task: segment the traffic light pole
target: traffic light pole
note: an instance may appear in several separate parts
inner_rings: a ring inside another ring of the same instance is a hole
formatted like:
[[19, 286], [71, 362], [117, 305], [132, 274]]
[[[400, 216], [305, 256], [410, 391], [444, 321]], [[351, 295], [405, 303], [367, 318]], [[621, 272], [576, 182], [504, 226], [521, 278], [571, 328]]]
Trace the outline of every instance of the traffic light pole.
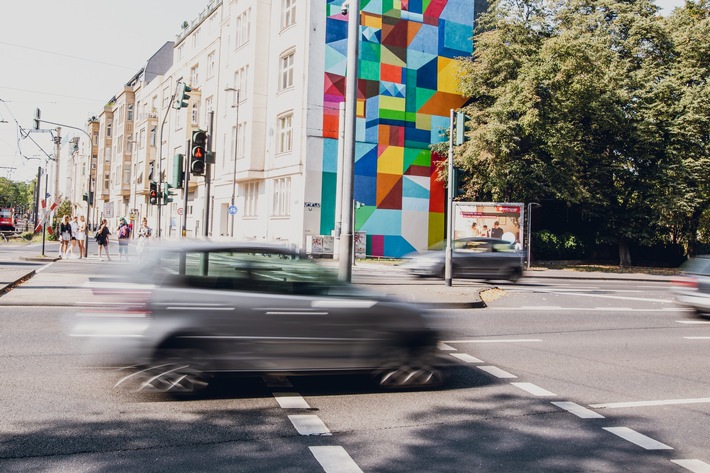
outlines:
[[445, 263], [445, 286], [452, 286], [452, 277], [453, 273], [452, 269], [453, 249], [453, 203], [455, 182], [454, 181], [453, 149], [454, 131], [454, 109], [450, 109], [450, 116], [449, 142], [448, 159], [448, 163], [447, 210], [447, 221]]
[[[188, 204], [188, 194], [190, 174], [190, 163], [191, 159], [184, 159], [185, 163], [184, 168], [185, 172], [184, 183], [184, 196], [182, 231], [182, 238], [186, 238], [187, 226]], [[186, 145], [187, 151], [192, 149], [191, 143], [192, 144], [191, 140], [187, 140]]]

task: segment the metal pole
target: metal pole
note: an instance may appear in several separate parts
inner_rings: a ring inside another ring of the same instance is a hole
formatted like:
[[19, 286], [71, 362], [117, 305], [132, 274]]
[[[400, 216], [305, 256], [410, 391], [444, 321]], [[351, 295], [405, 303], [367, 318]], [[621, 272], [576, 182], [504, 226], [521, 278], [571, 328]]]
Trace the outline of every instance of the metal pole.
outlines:
[[184, 183], [184, 199], [183, 214], [182, 233], [182, 237], [186, 239], [187, 226], [188, 204], [188, 193], [190, 173], [190, 166], [191, 146], [191, 140], [187, 140], [186, 145], [186, 149], [188, 150], [186, 154], [188, 156], [185, 160], [184, 170], [185, 174]]
[[[47, 227], [50, 223], [48, 218], [44, 223], [42, 227], [42, 255], [44, 258], [45, 254], [46, 231]], [[48, 172], [45, 172], [45, 206], [46, 202], [48, 189], [48, 176], [49, 176]], [[48, 171], [48, 160], [46, 165]], [[45, 208], [46, 210], [46, 205]]]
[[53, 200], [57, 202], [59, 201], [59, 184], [60, 162], [61, 140], [61, 127], [58, 126], [56, 129], [57, 136], [55, 138], [55, 175], [54, 196]]
[[[212, 166], [206, 156], [206, 161], [205, 180], [204, 215], [203, 219], [204, 223], [204, 237], [210, 237], [210, 210], [211, 178]], [[210, 111], [208, 117], [208, 137], [207, 150], [209, 150], [211, 156], [214, 156], [213, 151], [213, 138], [212, 140], [213, 131], [214, 111]]]
[[[240, 90], [238, 89], [227, 88], [226, 91], [234, 91], [236, 94], [236, 103], [231, 107], [236, 109], [235, 130], [234, 160], [232, 185], [231, 206], [235, 206], [236, 190], [236, 180], [239, 139], [239, 112]], [[234, 238], [235, 218], [235, 214], [231, 214], [231, 223], [230, 238]]]
[[352, 257], [354, 240], [353, 235], [353, 228], [354, 168], [355, 147], [358, 63], [360, 16], [360, 9], [359, 0], [349, 0], [347, 61], [345, 130], [343, 167], [342, 172], [343, 176], [342, 213], [342, 227], [339, 252], [339, 280], [350, 282], [352, 278]]
[[334, 239], [335, 240], [334, 251], [338, 251], [334, 255], [334, 259], [338, 259], [339, 254], [341, 229], [342, 229], [342, 208], [343, 204], [342, 197], [343, 181], [344, 149], [344, 133], [345, 111], [345, 102], [339, 103], [339, 112], [338, 149], [338, 159], [336, 179], [336, 205], [335, 216]]
[[453, 252], [453, 206], [454, 188], [455, 184], [454, 179], [453, 151], [454, 123], [454, 109], [450, 109], [449, 149], [448, 152], [448, 175], [447, 198], [447, 221], [445, 267], [445, 286], [452, 286], [452, 282], [453, 270], [452, 266]]

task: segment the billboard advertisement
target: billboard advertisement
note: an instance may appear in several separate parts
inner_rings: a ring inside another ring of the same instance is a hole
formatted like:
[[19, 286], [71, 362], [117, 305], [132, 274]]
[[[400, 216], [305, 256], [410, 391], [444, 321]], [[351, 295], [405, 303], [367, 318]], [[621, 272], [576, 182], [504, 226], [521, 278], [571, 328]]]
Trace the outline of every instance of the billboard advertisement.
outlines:
[[520, 203], [472, 202], [453, 202], [453, 224], [454, 230], [453, 235], [454, 239], [469, 237], [487, 237], [503, 239], [518, 244], [522, 249], [523, 238], [524, 204]]

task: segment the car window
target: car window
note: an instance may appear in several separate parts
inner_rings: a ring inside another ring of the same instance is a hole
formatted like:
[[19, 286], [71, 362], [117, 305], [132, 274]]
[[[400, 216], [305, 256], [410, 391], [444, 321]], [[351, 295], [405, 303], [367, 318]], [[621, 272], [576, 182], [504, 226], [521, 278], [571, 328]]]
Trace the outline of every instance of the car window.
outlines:
[[485, 253], [491, 251], [491, 246], [489, 242], [483, 241], [468, 241], [460, 248], [460, 252], [461, 251], [476, 253]]
[[704, 257], [697, 257], [690, 259], [684, 263], [681, 269], [685, 272], [689, 273], [705, 275], [710, 275], [710, 258]]
[[505, 243], [501, 243], [499, 244], [497, 243], [492, 245], [493, 252], [515, 252], [515, 247], [511, 244]]

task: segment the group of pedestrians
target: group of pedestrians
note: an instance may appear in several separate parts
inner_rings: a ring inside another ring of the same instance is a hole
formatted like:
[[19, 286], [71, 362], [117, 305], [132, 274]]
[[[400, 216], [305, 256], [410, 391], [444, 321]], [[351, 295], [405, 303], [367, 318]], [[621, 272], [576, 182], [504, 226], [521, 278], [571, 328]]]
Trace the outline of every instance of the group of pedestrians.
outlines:
[[[79, 250], [79, 260], [87, 255], [85, 245], [87, 227], [84, 216], [74, 217], [64, 216], [60, 226], [60, 256], [65, 259], [74, 257], [74, 249], [78, 244]], [[108, 261], [112, 261], [109, 251], [109, 247], [113, 233], [110, 230], [107, 219], [102, 219], [99, 227], [94, 234], [94, 238], [97, 243], [99, 260], [103, 261], [103, 253]], [[127, 223], [126, 219], [122, 217], [119, 221], [117, 232], [117, 237], [119, 248], [119, 262], [123, 259], [128, 260], [128, 245], [132, 235], [133, 227]], [[140, 258], [146, 241], [152, 236], [152, 230], [147, 223], [147, 219], [143, 218], [142, 222], [137, 234], [138, 238], [137, 251]]]
[[65, 215], [60, 225], [59, 231], [60, 235], [60, 256], [64, 259], [75, 257], [75, 250], [78, 246], [78, 258], [81, 259], [85, 256], [85, 243], [87, 226], [84, 216], [74, 216], [70, 219], [69, 215]]

